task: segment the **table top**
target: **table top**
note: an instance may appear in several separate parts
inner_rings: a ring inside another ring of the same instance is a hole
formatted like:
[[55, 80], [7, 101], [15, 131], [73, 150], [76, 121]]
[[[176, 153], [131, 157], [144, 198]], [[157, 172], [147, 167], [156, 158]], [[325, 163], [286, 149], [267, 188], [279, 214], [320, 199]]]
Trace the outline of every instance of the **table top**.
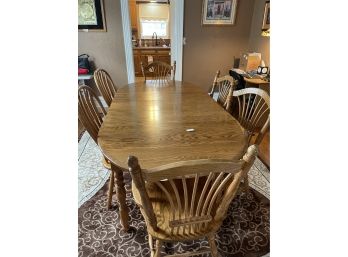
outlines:
[[[98, 143], [104, 155], [118, 166], [127, 169], [127, 161], [129, 154], [137, 157], [142, 168], [147, 169], [179, 161], [203, 159], [237, 159], [241, 158], [247, 147], [246, 133], [236, 120], [211, 98], [200, 88], [190, 83], [176, 81], [166, 86], [157, 86], [152, 84], [141, 82], [130, 84], [118, 90], [117, 94], [110, 107], [98, 134]], [[191, 133], [187, 129], [195, 129]]]

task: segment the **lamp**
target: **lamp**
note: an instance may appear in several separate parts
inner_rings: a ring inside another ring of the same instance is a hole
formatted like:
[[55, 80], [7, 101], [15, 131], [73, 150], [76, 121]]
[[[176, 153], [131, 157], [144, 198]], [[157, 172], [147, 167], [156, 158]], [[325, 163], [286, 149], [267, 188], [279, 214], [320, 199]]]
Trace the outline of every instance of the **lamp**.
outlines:
[[270, 29], [264, 29], [263, 31], [262, 29], [261, 36], [270, 37]]

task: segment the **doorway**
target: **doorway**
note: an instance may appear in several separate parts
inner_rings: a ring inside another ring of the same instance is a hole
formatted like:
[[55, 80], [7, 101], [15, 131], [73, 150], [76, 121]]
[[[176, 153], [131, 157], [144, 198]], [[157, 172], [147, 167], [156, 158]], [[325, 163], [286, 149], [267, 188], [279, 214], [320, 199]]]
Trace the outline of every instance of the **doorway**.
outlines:
[[143, 81], [144, 79], [142, 71], [142, 66], [146, 66], [155, 61], [160, 61], [169, 65], [171, 65], [170, 50], [170, 4], [168, 0], [148, 1], [144, 1], [128, 0], [129, 6], [129, 12], [131, 24], [132, 40], [133, 56], [135, 76], [135, 81]]
[[[121, 9], [126, 61], [128, 83], [133, 83], [137, 78], [141, 77], [141, 70], [140, 61], [149, 62], [156, 58], [162, 61], [168, 62], [172, 65], [176, 60], [176, 69], [175, 80], [182, 80], [182, 76], [183, 24], [184, 0], [175, 0], [169, 1], [165, 0], [151, 1], [121, 0]], [[148, 9], [157, 9], [155, 19], [147, 19], [150, 15]], [[168, 23], [163, 22], [165, 19], [165, 5], [167, 5], [169, 16]], [[156, 30], [157, 33], [151, 35], [150, 30]], [[158, 49], [149, 49], [148, 46], [153, 46]], [[155, 29], [160, 27], [160, 31]], [[145, 50], [147, 54], [143, 54]], [[157, 8], [162, 5], [162, 8]]]

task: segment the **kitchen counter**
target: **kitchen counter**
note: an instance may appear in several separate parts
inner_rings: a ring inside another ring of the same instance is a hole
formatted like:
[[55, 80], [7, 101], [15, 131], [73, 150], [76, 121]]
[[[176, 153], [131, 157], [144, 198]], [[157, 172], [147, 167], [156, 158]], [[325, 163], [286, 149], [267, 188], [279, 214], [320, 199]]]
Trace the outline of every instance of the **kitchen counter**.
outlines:
[[146, 46], [143, 46], [139, 47], [133, 47], [133, 49], [140, 50], [168, 50], [166, 49], [170, 50], [170, 47], [166, 46], [168, 47], [156, 46], [150, 46], [144, 47]]

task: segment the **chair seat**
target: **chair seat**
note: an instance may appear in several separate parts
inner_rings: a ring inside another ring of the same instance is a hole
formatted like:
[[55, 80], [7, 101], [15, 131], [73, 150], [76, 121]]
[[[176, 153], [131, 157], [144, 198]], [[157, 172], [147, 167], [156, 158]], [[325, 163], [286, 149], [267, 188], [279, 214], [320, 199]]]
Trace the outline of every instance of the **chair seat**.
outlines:
[[[149, 234], [154, 237], [161, 240], [168, 241], [175, 241], [192, 240], [204, 237], [208, 234], [215, 233], [216, 229], [206, 226], [203, 229], [203, 225], [199, 230], [198, 225], [186, 225], [184, 230], [183, 226], [173, 228], [169, 225], [172, 219], [173, 213], [169, 202], [165, 200], [165, 194], [154, 184], [150, 185], [146, 184], [146, 188], [150, 199], [152, 203], [153, 209], [156, 216], [157, 220], [158, 231], [154, 231], [145, 218], [146, 223]], [[180, 214], [180, 221], [189, 220], [185, 217], [184, 208], [184, 196], [183, 192], [179, 190], [179, 194], [181, 199], [182, 207], [183, 207], [180, 213], [178, 209], [176, 209], [176, 219], [177, 221]], [[144, 217], [147, 216], [143, 213], [143, 209], [141, 203], [140, 193], [132, 182], [132, 186], [133, 196], [135, 201], [138, 205]], [[169, 189], [170, 187], [169, 182], [167, 187], [170, 195], [175, 193]], [[201, 192], [203, 186], [199, 184], [197, 192]], [[190, 192], [188, 192], [188, 198], [191, 198]], [[173, 195], [173, 199], [175, 199], [174, 195]]]

